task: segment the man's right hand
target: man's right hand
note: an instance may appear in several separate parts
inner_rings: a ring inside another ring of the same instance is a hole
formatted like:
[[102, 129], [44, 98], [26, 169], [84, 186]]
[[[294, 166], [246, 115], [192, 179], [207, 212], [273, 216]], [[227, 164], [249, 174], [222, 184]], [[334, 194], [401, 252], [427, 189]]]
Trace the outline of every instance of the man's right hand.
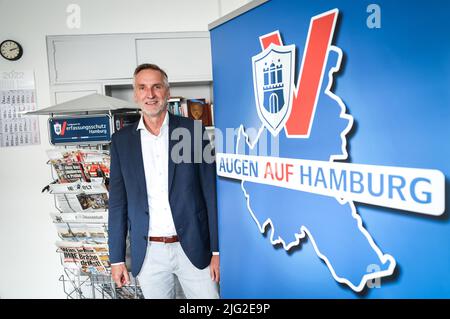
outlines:
[[130, 284], [130, 281], [128, 271], [125, 264], [123, 263], [124, 264], [112, 265], [111, 266], [111, 275], [118, 288], [120, 288], [124, 285], [126, 284], [126, 285]]

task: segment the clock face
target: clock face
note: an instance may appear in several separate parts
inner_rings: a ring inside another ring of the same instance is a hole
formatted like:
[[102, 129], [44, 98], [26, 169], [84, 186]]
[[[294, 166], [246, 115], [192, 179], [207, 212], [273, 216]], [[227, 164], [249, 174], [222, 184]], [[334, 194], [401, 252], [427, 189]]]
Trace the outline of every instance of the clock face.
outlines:
[[4, 40], [0, 45], [0, 52], [1, 56], [8, 60], [12, 61], [17, 60], [22, 56], [23, 52], [21, 45], [15, 41], [11, 40]]

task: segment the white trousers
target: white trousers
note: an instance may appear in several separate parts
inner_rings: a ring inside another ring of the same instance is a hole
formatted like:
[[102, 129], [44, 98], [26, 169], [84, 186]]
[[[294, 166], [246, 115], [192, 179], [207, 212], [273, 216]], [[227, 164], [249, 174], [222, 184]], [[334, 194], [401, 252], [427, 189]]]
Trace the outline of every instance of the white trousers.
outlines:
[[198, 269], [192, 264], [185, 254], [179, 242], [171, 243], [149, 242], [147, 248], [146, 255], [141, 270], [137, 277], [139, 283], [145, 299], [172, 299], [176, 297], [175, 282], [176, 275], [187, 299], [215, 299], [219, 298], [219, 291], [218, 284], [211, 279], [209, 266], [204, 269]]

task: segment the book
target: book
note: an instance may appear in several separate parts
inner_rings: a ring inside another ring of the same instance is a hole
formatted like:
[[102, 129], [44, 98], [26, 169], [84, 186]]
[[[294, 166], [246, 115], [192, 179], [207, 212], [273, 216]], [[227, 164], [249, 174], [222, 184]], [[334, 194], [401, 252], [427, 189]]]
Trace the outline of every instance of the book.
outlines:
[[169, 112], [175, 115], [183, 116], [182, 114], [181, 105], [183, 98], [181, 97], [171, 97], [168, 101], [167, 107]]
[[211, 102], [210, 106], [211, 114], [211, 125], [214, 125], [215, 121], [214, 120], [214, 106]]
[[181, 111], [181, 115], [184, 117], [188, 117], [187, 102], [184, 98], [181, 102], [180, 111]]

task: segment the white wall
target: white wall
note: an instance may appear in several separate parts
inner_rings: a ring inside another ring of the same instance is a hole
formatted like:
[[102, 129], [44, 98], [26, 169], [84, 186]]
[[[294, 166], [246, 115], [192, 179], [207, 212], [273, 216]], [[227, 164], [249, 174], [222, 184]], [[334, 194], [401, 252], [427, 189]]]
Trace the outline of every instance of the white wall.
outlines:
[[[24, 49], [24, 56], [18, 61], [10, 62], [0, 57], [0, 71], [23, 70], [34, 70], [38, 108], [50, 106], [50, 97], [45, 35], [156, 32], [194, 31], [207, 31], [207, 25], [221, 16], [248, 2], [247, 0], [60, 0], [0, 0], [0, 42], [9, 38], [19, 41]], [[49, 148], [46, 120], [47, 116], [40, 116], [41, 144], [36, 146], [0, 148], [0, 298], [65, 298], [62, 286], [58, 279], [63, 272], [54, 243], [57, 239], [55, 228], [50, 219], [49, 212], [54, 211], [53, 195], [39, 193], [41, 189], [51, 181], [50, 168], [45, 164], [47, 160], [45, 150]], [[81, 25], [79, 29], [69, 29], [66, 24], [67, 17], [66, 8], [73, 3], [81, 7]]]

